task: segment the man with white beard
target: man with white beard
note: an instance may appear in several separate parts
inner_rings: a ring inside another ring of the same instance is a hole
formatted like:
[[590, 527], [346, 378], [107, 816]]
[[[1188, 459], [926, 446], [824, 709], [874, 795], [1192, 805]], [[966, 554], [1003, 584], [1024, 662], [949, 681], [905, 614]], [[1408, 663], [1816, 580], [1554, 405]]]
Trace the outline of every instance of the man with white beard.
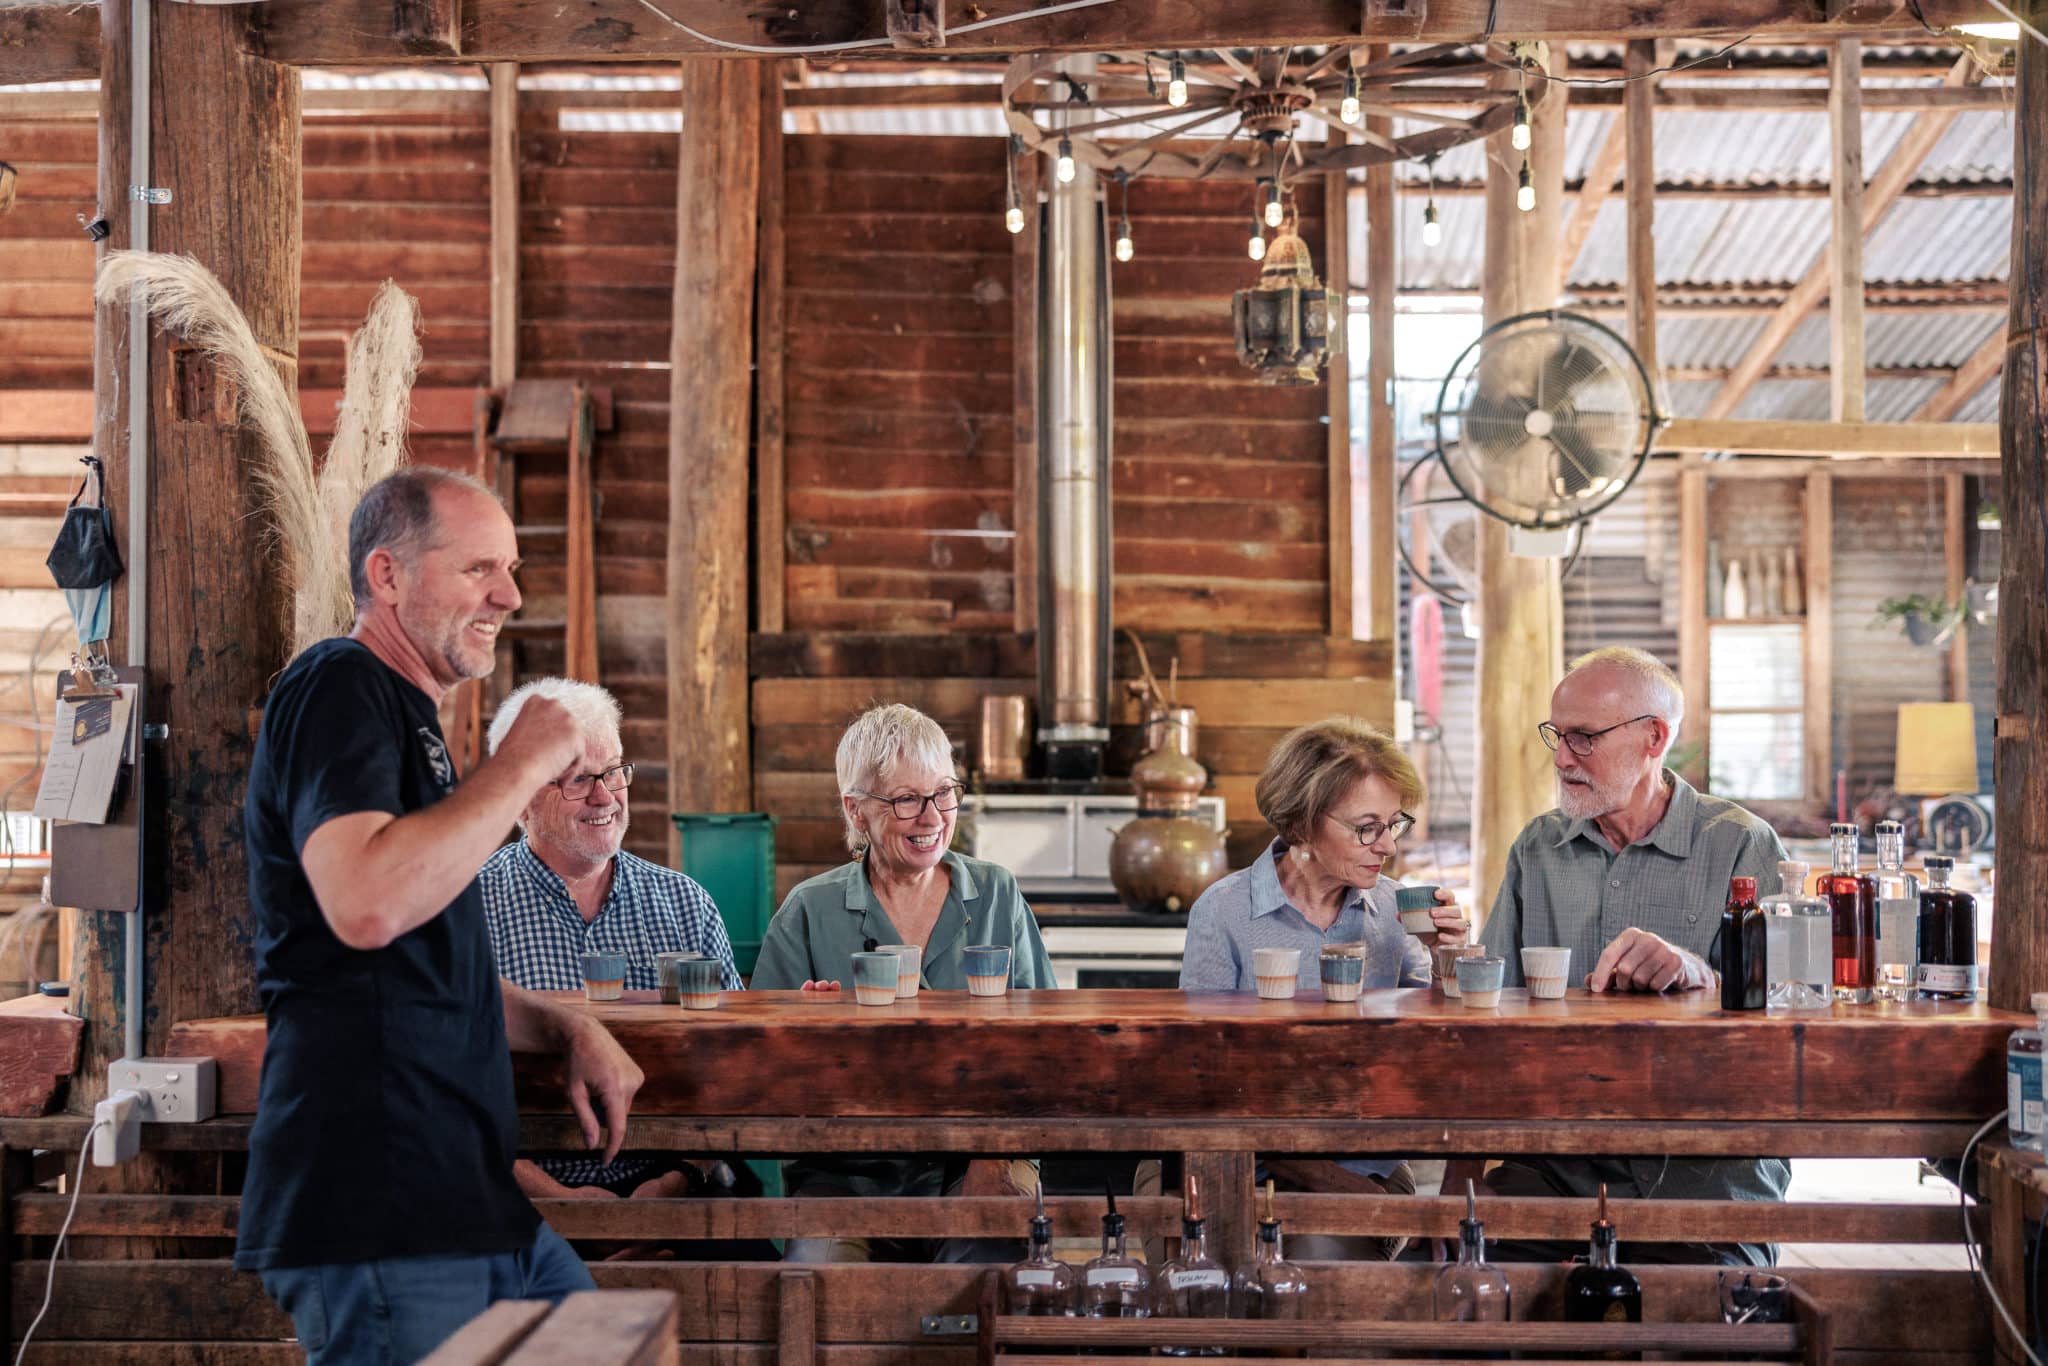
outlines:
[[[1530, 822], [1516, 839], [1480, 940], [1488, 953], [1505, 957], [1508, 986], [1522, 984], [1520, 949], [1533, 946], [1569, 947], [1591, 991], [1694, 991], [1719, 985], [1709, 961], [1732, 876], [1755, 877], [1760, 896], [1776, 892], [1783, 846], [1767, 823], [1732, 801], [1700, 793], [1663, 763], [1685, 710], [1678, 679], [1653, 656], [1636, 649], [1609, 646], [1577, 659], [1553, 691], [1550, 718], [1538, 728], [1541, 739], [1554, 752], [1559, 806]], [[1781, 1159], [1683, 1159], [1652, 1156], [1601, 1158], [1510, 1157], [1487, 1180], [1501, 1194], [1593, 1197], [1603, 1181], [1619, 1197], [1782, 1200], [1790, 1169]], [[1756, 1245], [1635, 1245], [1631, 1261], [1708, 1261], [1769, 1264], [1772, 1250]], [[1508, 1244], [1502, 1260], [1554, 1260], [1554, 1246]]]

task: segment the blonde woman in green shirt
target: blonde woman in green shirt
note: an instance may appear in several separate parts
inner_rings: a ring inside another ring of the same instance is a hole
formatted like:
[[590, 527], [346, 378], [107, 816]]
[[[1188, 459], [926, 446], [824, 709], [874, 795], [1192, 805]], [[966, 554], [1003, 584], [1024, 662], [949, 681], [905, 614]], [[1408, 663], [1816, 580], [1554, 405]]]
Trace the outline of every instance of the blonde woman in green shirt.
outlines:
[[[850, 726], [838, 746], [836, 769], [851, 861], [794, 887], [767, 929], [750, 985], [753, 990], [831, 990], [852, 979], [852, 954], [897, 942], [921, 947], [921, 986], [939, 990], [965, 990], [964, 947], [998, 944], [1012, 948], [1012, 990], [1051, 989], [1054, 976], [1035, 920], [1008, 869], [951, 851], [962, 787], [954, 776], [951, 745], [939, 725], [912, 707], [894, 704], [872, 708]], [[835, 1159], [791, 1162], [785, 1177], [794, 1196], [994, 1195], [1031, 1193], [1036, 1181], [1028, 1163], [929, 1159]], [[795, 1239], [786, 1255], [797, 1261], [931, 1260], [921, 1248], [891, 1240]], [[936, 1261], [1013, 1261], [1021, 1246], [1006, 1240], [946, 1240], [937, 1248]]]

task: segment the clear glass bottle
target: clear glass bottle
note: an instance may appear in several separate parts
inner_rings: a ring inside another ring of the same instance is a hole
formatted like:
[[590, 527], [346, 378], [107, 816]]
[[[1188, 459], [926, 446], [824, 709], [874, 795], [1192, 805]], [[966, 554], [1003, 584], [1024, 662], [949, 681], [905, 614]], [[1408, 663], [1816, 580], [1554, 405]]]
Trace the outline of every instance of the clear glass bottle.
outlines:
[[[1154, 1280], [1153, 1317], [1158, 1318], [1201, 1319], [1227, 1319], [1230, 1315], [1230, 1276], [1209, 1254], [1196, 1177], [1191, 1173], [1186, 1177], [1180, 1253], [1162, 1265]], [[1161, 1355], [1181, 1357], [1225, 1355], [1222, 1346], [1198, 1347], [1175, 1345], [1160, 1347]]]
[[1756, 878], [1739, 875], [1731, 879], [1727, 902], [1722, 915], [1716, 966], [1721, 978], [1721, 1005], [1723, 1010], [1757, 1010], [1765, 1008], [1767, 992], [1767, 952], [1765, 919], [1756, 899]]
[[1564, 1317], [1567, 1322], [1596, 1323], [1609, 1322], [1640, 1323], [1642, 1319], [1642, 1293], [1639, 1279], [1619, 1265], [1616, 1227], [1607, 1217], [1606, 1184], [1599, 1186], [1599, 1212], [1592, 1228], [1588, 1262], [1573, 1266], [1566, 1276]]
[[1230, 1298], [1234, 1317], [1267, 1320], [1294, 1320], [1302, 1318], [1308, 1292], [1308, 1281], [1299, 1266], [1283, 1258], [1280, 1220], [1272, 1216], [1272, 1181], [1267, 1182], [1268, 1216], [1259, 1222], [1253, 1263], [1239, 1268], [1233, 1278]]
[[1771, 1008], [1809, 1009], [1826, 1008], [1832, 1002], [1832, 925], [1828, 905], [1805, 889], [1810, 866], [1802, 860], [1787, 860], [1779, 862], [1780, 891], [1758, 903], [1766, 916], [1768, 1004]]
[[1833, 870], [1820, 879], [1820, 891], [1830, 908], [1832, 923], [1832, 981], [1834, 1000], [1847, 1003], [1867, 1003], [1874, 999], [1876, 969], [1875, 878], [1859, 874], [1859, 832], [1854, 824], [1832, 824]]
[[1030, 1242], [1027, 1257], [1003, 1272], [1002, 1284], [1005, 1312], [1012, 1315], [1062, 1317], [1075, 1315], [1077, 1273], [1072, 1266], [1055, 1258], [1052, 1249], [1052, 1224], [1045, 1211], [1043, 1193], [1040, 1189], [1036, 1214], [1030, 1223]]
[[1467, 1215], [1460, 1225], [1460, 1242], [1457, 1263], [1445, 1267], [1438, 1275], [1434, 1289], [1434, 1311], [1437, 1321], [1484, 1322], [1508, 1322], [1511, 1318], [1511, 1283], [1503, 1270], [1486, 1262], [1484, 1254], [1484, 1226], [1477, 1216], [1473, 1183], [1467, 1180]]
[[1976, 898], [1950, 886], [1953, 858], [1930, 854], [1923, 859], [1929, 885], [1918, 896], [1916, 983], [1918, 997], [1935, 1000], [1971, 1001], [1978, 998], [1980, 972], [1977, 959]]
[[2030, 999], [2036, 1018], [2034, 1027], [2018, 1029], [2009, 1038], [2007, 1057], [2007, 1117], [2009, 1142], [2014, 1148], [2038, 1152], [2043, 1150], [2044, 1107], [2043, 1102], [2044, 1035], [2048, 1035], [2048, 993], [2034, 993]]
[[1920, 899], [1919, 881], [1905, 869], [1905, 837], [1902, 823], [1888, 820], [1875, 825], [1877, 864], [1877, 952], [1878, 978], [1875, 988], [1878, 999], [1907, 1000], [1914, 998], [1917, 979]]
[[1114, 1196], [1113, 1191], [1107, 1195], [1108, 1210], [1102, 1220], [1102, 1252], [1087, 1264], [1082, 1275], [1081, 1309], [1089, 1317], [1150, 1317], [1152, 1299], [1150, 1275], [1143, 1261], [1131, 1257], [1127, 1252], [1125, 1218], [1115, 1211]]

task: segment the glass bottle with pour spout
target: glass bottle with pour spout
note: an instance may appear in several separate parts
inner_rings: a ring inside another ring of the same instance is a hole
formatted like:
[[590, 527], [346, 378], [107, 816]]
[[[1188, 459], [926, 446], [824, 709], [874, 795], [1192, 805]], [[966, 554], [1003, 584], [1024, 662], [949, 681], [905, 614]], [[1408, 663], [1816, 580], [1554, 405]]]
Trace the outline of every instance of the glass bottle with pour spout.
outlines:
[[[1154, 1280], [1153, 1317], [1183, 1319], [1228, 1319], [1230, 1276], [1208, 1253], [1205, 1222], [1202, 1217], [1197, 1177], [1191, 1172], [1186, 1176], [1181, 1246], [1178, 1255], [1163, 1264]], [[1163, 1356], [1221, 1356], [1225, 1350], [1219, 1346], [1167, 1345], [1159, 1349]]]
[[1075, 1295], [1078, 1279], [1075, 1269], [1054, 1256], [1052, 1249], [1052, 1223], [1045, 1211], [1042, 1187], [1037, 1193], [1037, 1213], [1031, 1221], [1029, 1250], [1025, 1259], [1006, 1269], [1002, 1279], [1005, 1312], [1014, 1315], [1071, 1317], [1075, 1312]]

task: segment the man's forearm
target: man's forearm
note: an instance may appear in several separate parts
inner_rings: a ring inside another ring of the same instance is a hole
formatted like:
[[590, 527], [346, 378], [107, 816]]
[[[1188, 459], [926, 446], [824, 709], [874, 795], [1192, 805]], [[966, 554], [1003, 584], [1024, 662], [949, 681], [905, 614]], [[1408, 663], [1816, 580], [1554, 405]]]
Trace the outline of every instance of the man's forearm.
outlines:
[[589, 1018], [570, 1007], [520, 987], [501, 977], [500, 984], [508, 1046], [512, 1052], [564, 1053], [575, 1030], [590, 1026]]

